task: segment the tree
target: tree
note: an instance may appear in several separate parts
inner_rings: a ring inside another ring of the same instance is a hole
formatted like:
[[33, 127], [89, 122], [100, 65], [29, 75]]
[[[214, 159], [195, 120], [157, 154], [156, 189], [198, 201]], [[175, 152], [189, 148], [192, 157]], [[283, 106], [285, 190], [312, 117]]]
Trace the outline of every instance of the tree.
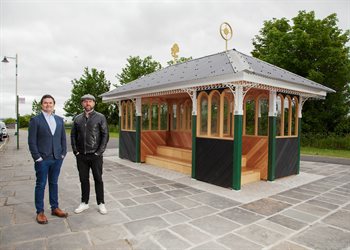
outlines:
[[6, 118], [4, 121], [4, 122], [6, 125], [11, 124], [15, 124], [16, 123], [16, 119], [14, 118]]
[[98, 96], [110, 90], [110, 82], [106, 80], [105, 76], [104, 71], [98, 71], [97, 69], [93, 68], [89, 71], [88, 67], [86, 67], [82, 76], [79, 80], [75, 79], [71, 81], [73, 87], [70, 99], [66, 101], [63, 108], [66, 112], [65, 116], [73, 117], [82, 112], [81, 100], [81, 96], [88, 94], [95, 96], [96, 100], [95, 110], [105, 115], [109, 124], [117, 122], [113, 119], [117, 115], [114, 115], [115, 111], [112, 104], [102, 103], [102, 97]]
[[37, 101], [36, 100], [35, 98], [34, 101], [32, 103], [32, 115], [38, 115], [41, 111], [41, 103]]
[[180, 63], [183, 63], [187, 61], [192, 60], [192, 57], [187, 57], [189, 58], [184, 57], [180, 57], [176, 62], [176, 63], [172, 60], [167, 62], [167, 63], [169, 66], [172, 65]]
[[32, 118], [32, 115], [28, 114], [21, 116], [19, 116], [19, 128], [25, 128], [29, 127], [29, 123], [31, 118]]
[[[142, 76], [149, 74], [160, 69], [161, 69], [161, 64], [158, 62], [152, 59], [152, 56], [147, 56], [146, 58], [142, 59], [138, 56], [130, 56], [127, 60], [127, 64], [125, 68], [123, 68], [121, 74], [117, 74], [117, 76], [116, 76], [119, 81], [121, 85], [123, 85], [139, 78]], [[118, 84], [114, 86], [118, 87]]]
[[337, 18], [336, 14], [332, 14], [322, 20], [316, 19], [313, 11], [310, 12], [300, 11], [296, 17], [292, 18], [293, 24], [285, 18], [279, 19], [274, 19], [264, 22], [264, 26], [253, 40], [254, 49], [251, 54], [256, 57], [324, 85], [333, 89], [337, 92], [328, 94], [326, 100], [316, 101], [307, 101], [303, 107], [303, 132], [324, 133], [325, 131], [342, 133], [346, 132], [343, 125], [348, 124], [348, 118], [350, 103], [350, 90], [349, 86], [350, 78], [350, 66], [349, 49], [346, 45], [350, 38], [349, 34], [349, 30], [343, 31], [337, 27]]

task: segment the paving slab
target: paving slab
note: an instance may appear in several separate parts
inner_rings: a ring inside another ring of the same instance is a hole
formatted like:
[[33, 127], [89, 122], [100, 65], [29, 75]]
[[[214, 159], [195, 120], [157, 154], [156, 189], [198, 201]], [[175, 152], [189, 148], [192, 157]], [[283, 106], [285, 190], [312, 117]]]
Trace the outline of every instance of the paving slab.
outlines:
[[297, 210], [305, 212], [313, 215], [314, 216], [321, 217], [329, 213], [331, 211], [328, 209], [317, 206], [312, 205], [307, 203], [303, 203], [294, 207], [293, 208]]
[[248, 238], [258, 244], [265, 246], [267, 246], [275, 243], [283, 238], [283, 235], [279, 233], [272, 231], [268, 229], [255, 224], [252, 224], [252, 225], [236, 231], [236, 234], [243, 236], [246, 238]]
[[94, 228], [98, 227], [102, 227], [108, 225], [122, 223], [129, 221], [129, 219], [123, 215], [120, 211], [115, 210], [113, 211], [109, 211], [107, 215], [103, 215], [99, 213], [98, 212], [96, 207], [96, 210], [90, 207], [89, 211], [85, 211], [80, 214], [73, 214], [67, 218], [68, 223], [70, 228], [72, 232], [76, 232], [80, 231]]
[[152, 236], [156, 241], [166, 249], [173, 250], [180, 250], [189, 248], [191, 245], [185, 241], [181, 239], [174, 234], [166, 230], [162, 230], [152, 234]]
[[269, 216], [281, 211], [291, 206], [290, 204], [272, 199], [268, 198], [264, 198], [259, 200], [246, 204], [239, 206], [245, 209], [249, 210], [258, 214]]
[[85, 232], [79, 232], [75, 233], [71, 233], [64, 235], [58, 235], [52, 236], [48, 238], [48, 249], [72, 249], [83, 248], [91, 246], [91, 245]]
[[294, 250], [309, 250], [309, 248], [299, 245], [298, 244], [287, 241], [284, 241], [276, 245], [269, 249], [272, 250], [279, 250], [283, 249]]
[[157, 243], [153, 240], [149, 238], [144, 238], [146, 239], [133, 239], [130, 241], [131, 247], [132, 245], [132, 250], [161, 250], [165, 249], [163, 248]]
[[172, 212], [177, 211], [185, 208], [183, 207], [185, 206], [183, 206], [176, 202], [172, 200], [161, 200], [163, 201], [158, 201], [157, 204], [163, 208], [165, 208], [167, 211]]
[[171, 213], [160, 216], [172, 225], [174, 225], [189, 221], [190, 220], [191, 220], [190, 218], [186, 216], [176, 212], [175, 213]]
[[23, 241], [27, 241], [37, 239], [41, 239], [46, 238], [50, 236], [65, 233], [69, 233], [70, 231], [63, 219], [58, 219], [56, 220], [52, 220], [46, 225], [39, 225], [38, 223], [34, 222], [3, 227], [0, 230], [0, 247], [4, 246], [18, 242]]
[[212, 241], [205, 243], [193, 248], [190, 249], [193, 250], [225, 250], [232, 249], [232, 247], [227, 248], [222, 245]]
[[168, 229], [171, 231], [172, 231], [186, 239], [188, 241], [194, 244], [194, 245], [199, 244], [206, 241], [212, 237], [209, 234], [202, 232], [196, 228], [188, 224], [179, 224]]
[[[90, 246], [88, 247], [84, 247], [84, 250], [106, 250], [110, 249], [127, 250], [132, 250], [137, 248], [133, 248], [133, 247], [128, 240], [122, 239], [118, 239], [120, 240], [116, 240], [109, 242], [97, 245]], [[153, 248], [148, 248], [151, 249]]]
[[240, 203], [235, 201], [231, 199], [226, 198], [218, 195], [205, 192], [202, 193], [190, 196], [189, 198], [191, 199], [202, 203], [217, 209], [223, 209], [240, 205]]
[[343, 210], [339, 210], [334, 213], [328, 216], [322, 220], [322, 222], [350, 231], [350, 211]]
[[288, 209], [281, 212], [281, 215], [284, 215], [300, 221], [303, 222], [307, 223], [311, 223], [319, 219], [318, 218], [318, 217], [312, 215], [304, 212], [293, 209]]
[[281, 214], [277, 214], [267, 219], [270, 221], [276, 223], [293, 230], [299, 230], [302, 228], [307, 226], [307, 223], [302, 222]]
[[163, 214], [168, 212], [166, 210], [155, 204], [145, 204], [141, 205], [131, 207], [123, 208], [122, 208], [119, 210], [132, 220], [135, 220]]
[[349, 249], [350, 245], [350, 232], [343, 231], [339, 229], [325, 225], [317, 224], [312, 226], [304, 231], [291, 238], [291, 241], [301, 244], [313, 249]]
[[14, 245], [15, 249], [18, 250], [46, 250], [47, 248], [47, 239], [38, 239], [40, 240], [35, 240], [19, 243]]
[[140, 236], [147, 235], [155, 231], [157, 231], [169, 226], [169, 224], [163, 219], [159, 217], [151, 217], [153, 218], [149, 218], [141, 220], [134, 220], [130, 222], [124, 224], [124, 225], [129, 232], [135, 236]]
[[226, 210], [223, 212], [219, 213], [219, 215], [225, 218], [229, 219], [233, 221], [244, 225], [253, 223], [254, 222], [263, 218], [265, 218], [264, 217], [257, 214], [241, 208], [236, 207], [231, 209]]
[[90, 238], [93, 245], [102, 245], [106, 243], [107, 242], [112, 242], [116, 240], [122, 239], [126, 239], [130, 238], [130, 234], [127, 231], [122, 225], [114, 224], [113, 225], [102, 227], [94, 228], [90, 230], [89, 230], [88, 234]]
[[179, 211], [181, 213], [192, 219], [193, 219], [209, 215], [214, 213], [218, 211], [218, 210], [208, 206], [198, 206], [200, 207], [191, 208]]
[[261, 249], [264, 247], [249, 240], [239, 236], [235, 234], [229, 234], [216, 240], [231, 249], [233, 248], [238, 249], [243, 249], [256, 250]]
[[208, 216], [197, 219], [189, 223], [208, 233], [216, 236], [220, 236], [232, 231], [232, 230], [236, 229], [240, 227], [240, 225], [229, 220], [228, 220], [216, 215], [210, 215], [212, 216]]

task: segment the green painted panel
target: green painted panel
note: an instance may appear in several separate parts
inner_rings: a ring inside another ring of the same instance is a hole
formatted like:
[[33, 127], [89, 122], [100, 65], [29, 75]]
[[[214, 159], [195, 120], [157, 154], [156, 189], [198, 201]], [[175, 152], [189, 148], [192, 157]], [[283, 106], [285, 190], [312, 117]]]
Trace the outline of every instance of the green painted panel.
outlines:
[[275, 179], [276, 159], [276, 117], [274, 116], [270, 116], [269, 119], [269, 125], [268, 144], [268, 179], [269, 181], [273, 181]]
[[301, 118], [298, 118], [298, 153], [297, 168], [297, 174], [299, 174], [300, 170], [300, 155], [301, 139]]
[[141, 162], [140, 155], [141, 157], [141, 151], [140, 153], [141, 148], [140, 145], [141, 141], [140, 143], [141, 133], [141, 116], [136, 116], [136, 162], [139, 163]]
[[235, 115], [234, 118], [234, 136], [233, 157], [233, 167], [232, 184], [232, 188], [235, 190], [240, 190], [241, 188], [241, 171], [242, 151], [242, 136], [243, 120], [243, 116], [241, 115]]
[[196, 115], [192, 115], [192, 168], [191, 177], [194, 178], [196, 177], [196, 144], [196, 132], [197, 124], [196, 126], [197, 117]]

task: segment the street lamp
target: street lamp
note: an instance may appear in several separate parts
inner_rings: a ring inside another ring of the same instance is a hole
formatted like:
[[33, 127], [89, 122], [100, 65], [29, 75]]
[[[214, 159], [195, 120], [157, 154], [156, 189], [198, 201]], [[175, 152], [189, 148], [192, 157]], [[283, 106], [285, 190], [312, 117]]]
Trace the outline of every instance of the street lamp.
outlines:
[[15, 66], [16, 68], [16, 79], [15, 77], [16, 83], [16, 93], [15, 91], [16, 99], [16, 125], [17, 143], [17, 151], [19, 148], [19, 104], [18, 87], [18, 56], [17, 53], [15, 57], [9, 57], [5, 56], [2, 61], [4, 63], [9, 63], [8, 59], [14, 59], [16, 64]]

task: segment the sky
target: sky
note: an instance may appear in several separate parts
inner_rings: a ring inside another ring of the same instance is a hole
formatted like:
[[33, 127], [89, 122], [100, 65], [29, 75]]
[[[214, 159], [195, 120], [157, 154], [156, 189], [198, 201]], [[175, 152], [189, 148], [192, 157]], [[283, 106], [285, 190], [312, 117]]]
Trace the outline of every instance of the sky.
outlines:
[[[234, 49], [249, 55], [253, 49], [252, 40], [263, 26], [264, 21], [284, 17], [290, 20], [302, 10], [315, 11], [316, 18], [322, 19], [333, 13], [337, 14], [339, 20], [338, 27], [343, 30], [350, 29], [350, 0], [344, 0], [177, 0], [64, 0], [0, 0], [0, 58], [18, 56], [18, 95], [26, 101], [19, 105], [19, 113], [23, 115], [32, 113], [32, 103], [35, 98], [38, 102], [44, 94], [50, 94], [56, 98], [56, 115], [64, 116], [64, 103], [70, 98], [72, 87], [71, 80], [81, 78], [85, 67], [93, 68], [104, 71], [107, 79], [113, 84], [119, 83], [116, 77], [126, 65], [128, 56], [139, 56], [143, 58], [150, 55], [164, 66], [171, 60], [171, 48], [174, 43], [178, 44], [180, 49], [179, 56], [196, 58], [225, 51], [225, 42], [218, 33], [221, 23], [228, 22], [233, 30], [233, 37], [228, 43], [228, 49]], [[9, 63], [0, 63], [0, 118], [16, 117], [15, 98], [16, 94], [15, 59], [9, 59]]]

